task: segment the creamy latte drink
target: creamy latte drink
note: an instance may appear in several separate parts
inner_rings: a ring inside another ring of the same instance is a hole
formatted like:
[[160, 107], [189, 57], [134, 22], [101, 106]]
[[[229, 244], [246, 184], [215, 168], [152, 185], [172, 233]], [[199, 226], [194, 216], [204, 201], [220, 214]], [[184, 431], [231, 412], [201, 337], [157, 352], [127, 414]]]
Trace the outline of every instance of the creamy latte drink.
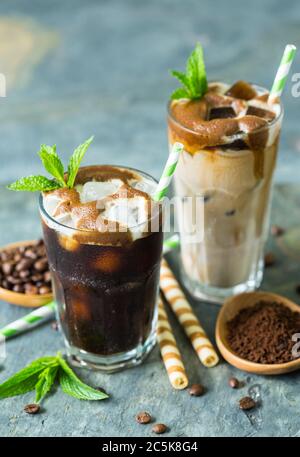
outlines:
[[[254, 289], [261, 283], [263, 266], [263, 248], [268, 230], [269, 208], [272, 180], [276, 159], [282, 116], [282, 110], [279, 100], [268, 103], [268, 90], [238, 80], [233, 86], [218, 82], [208, 84], [204, 94], [200, 98], [190, 99], [177, 97], [169, 103], [168, 127], [170, 147], [176, 142], [184, 144], [184, 151], [181, 156], [175, 174], [175, 193], [180, 199], [181, 208], [188, 204], [193, 211], [185, 221], [185, 232], [181, 229], [181, 256], [185, 283], [193, 294], [220, 302], [225, 297], [237, 292]], [[191, 224], [196, 218], [197, 213], [198, 227]], [[186, 229], [190, 217], [190, 230]], [[179, 220], [179, 228], [184, 224]], [[181, 209], [179, 216], [183, 214]]]

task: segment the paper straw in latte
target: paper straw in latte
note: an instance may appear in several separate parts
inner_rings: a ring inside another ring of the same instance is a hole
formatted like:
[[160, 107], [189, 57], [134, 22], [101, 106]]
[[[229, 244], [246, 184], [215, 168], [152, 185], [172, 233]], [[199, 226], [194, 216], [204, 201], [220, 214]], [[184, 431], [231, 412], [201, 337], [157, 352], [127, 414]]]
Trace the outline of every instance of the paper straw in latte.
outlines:
[[163, 254], [165, 254], [180, 246], [179, 236], [176, 234], [175, 234], [170, 237], [164, 240], [163, 245]]
[[4, 328], [0, 329], [0, 335], [1, 335], [8, 339], [9, 338], [17, 335], [31, 329], [40, 324], [47, 321], [51, 318], [53, 318], [56, 306], [56, 303], [53, 301], [48, 304], [44, 305], [30, 313], [19, 319], [10, 324], [6, 325]]
[[166, 313], [162, 299], [159, 296], [158, 308], [157, 338], [163, 360], [171, 385], [178, 390], [186, 388], [188, 384], [188, 380], [182, 360], [181, 356]]
[[181, 289], [179, 284], [175, 278], [165, 259], [162, 260], [160, 279], [160, 286], [170, 306], [191, 342], [201, 362], [207, 367], [213, 367], [218, 363], [219, 359], [217, 354], [206, 334], [197, 317], [194, 313], [191, 307]]
[[176, 142], [173, 146], [170, 153], [164, 169], [161, 177], [158, 184], [155, 192], [153, 196], [153, 200], [160, 201], [165, 196], [167, 192], [174, 173], [178, 162], [179, 156], [183, 149], [183, 144]]
[[268, 101], [271, 102], [280, 97], [282, 93], [285, 86], [288, 74], [296, 53], [296, 45], [288, 44], [285, 48], [281, 61], [274, 80], [273, 85], [270, 92]]

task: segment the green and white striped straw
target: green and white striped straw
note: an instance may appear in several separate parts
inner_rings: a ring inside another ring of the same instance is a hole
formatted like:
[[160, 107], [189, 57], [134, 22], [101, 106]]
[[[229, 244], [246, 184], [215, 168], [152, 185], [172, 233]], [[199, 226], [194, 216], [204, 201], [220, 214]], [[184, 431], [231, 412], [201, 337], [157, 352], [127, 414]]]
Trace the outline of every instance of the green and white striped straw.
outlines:
[[56, 307], [56, 303], [53, 301], [37, 309], [23, 317], [6, 326], [0, 330], [0, 334], [6, 338], [10, 338], [26, 331], [48, 320], [53, 317]]
[[296, 45], [288, 44], [285, 48], [281, 61], [274, 80], [273, 85], [270, 92], [268, 101], [271, 102], [278, 97], [280, 97], [282, 93], [285, 86], [288, 74], [296, 53]]
[[156, 190], [153, 196], [153, 200], [158, 201], [162, 200], [164, 196], [165, 196], [167, 192], [174, 173], [178, 162], [179, 156], [183, 149], [183, 145], [181, 143], [175, 142], [170, 153], [164, 169]]
[[165, 240], [164, 239], [163, 246], [163, 254], [165, 254], [178, 247], [179, 247], [180, 244], [179, 237], [177, 234], [175, 234], [173, 235]]

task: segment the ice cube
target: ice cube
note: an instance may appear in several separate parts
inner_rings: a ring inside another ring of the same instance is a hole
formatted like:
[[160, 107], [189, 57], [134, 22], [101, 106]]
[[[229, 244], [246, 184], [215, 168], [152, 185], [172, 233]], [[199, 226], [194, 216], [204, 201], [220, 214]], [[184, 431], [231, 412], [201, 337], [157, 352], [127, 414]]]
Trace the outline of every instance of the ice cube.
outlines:
[[147, 220], [147, 202], [145, 198], [137, 196], [132, 198], [124, 198], [114, 199], [109, 202], [106, 206], [104, 212], [102, 212], [102, 216], [108, 220], [115, 221], [130, 228], [135, 226], [141, 224]]
[[85, 203], [99, 200], [104, 198], [117, 192], [120, 187], [124, 183], [118, 179], [112, 179], [112, 180], [104, 182], [90, 181], [84, 184], [81, 189], [77, 189], [80, 194], [81, 203]]
[[100, 255], [97, 259], [94, 265], [96, 269], [101, 271], [101, 272], [110, 274], [114, 273], [120, 269], [122, 264], [122, 257], [120, 253], [117, 248], [113, 247], [111, 248], [107, 248], [103, 249]]
[[242, 81], [238, 81], [230, 87], [226, 93], [228, 96], [245, 100], [249, 100], [255, 97], [256, 97], [257, 94], [253, 87], [248, 83], [244, 81], [240, 80]]
[[246, 114], [247, 115], [252, 115], [260, 117], [265, 119], [268, 121], [272, 121], [275, 117], [275, 113], [271, 111], [267, 110], [257, 106], [248, 106], [248, 108]]
[[143, 180], [131, 180], [129, 183], [129, 185], [135, 189], [139, 190], [148, 194], [152, 194], [155, 191], [157, 184], [151, 180], [146, 178], [141, 179]]
[[46, 213], [48, 213], [51, 217], [56, 212], [57, 208], [62, 202], [62, 200], [59, 196], [52, 193], [49, 193], [44, 196], [43, 201], [44, 206]]
[[208, 116], [208, 120], [219, 119], [232, 118], [236, 117], [236, 114], [234, 110], [231, 106], [225, 106], [223, 107], [214, 107], [210, 109]]

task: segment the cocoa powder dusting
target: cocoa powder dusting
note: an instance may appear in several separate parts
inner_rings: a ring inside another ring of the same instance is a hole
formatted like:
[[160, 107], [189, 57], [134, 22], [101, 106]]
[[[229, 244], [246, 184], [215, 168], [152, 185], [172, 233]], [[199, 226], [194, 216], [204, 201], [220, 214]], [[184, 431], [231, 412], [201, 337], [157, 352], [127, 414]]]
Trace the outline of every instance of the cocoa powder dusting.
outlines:
[[294, 357], [292, 353], [292, 349], [296, 342], [292, 340], [292, 336], [296, 333], [300, 333], [300, 312], [294, 312], [282, 304], [271, 302], [261, 301], [251, 307], [243, 309], [227, 324], [228, 328], [228, 341], [231, 348], [234, 351], [241, 357], [252, 362], [266, 364], [286, 363], [300, 357], [300, 354]]

